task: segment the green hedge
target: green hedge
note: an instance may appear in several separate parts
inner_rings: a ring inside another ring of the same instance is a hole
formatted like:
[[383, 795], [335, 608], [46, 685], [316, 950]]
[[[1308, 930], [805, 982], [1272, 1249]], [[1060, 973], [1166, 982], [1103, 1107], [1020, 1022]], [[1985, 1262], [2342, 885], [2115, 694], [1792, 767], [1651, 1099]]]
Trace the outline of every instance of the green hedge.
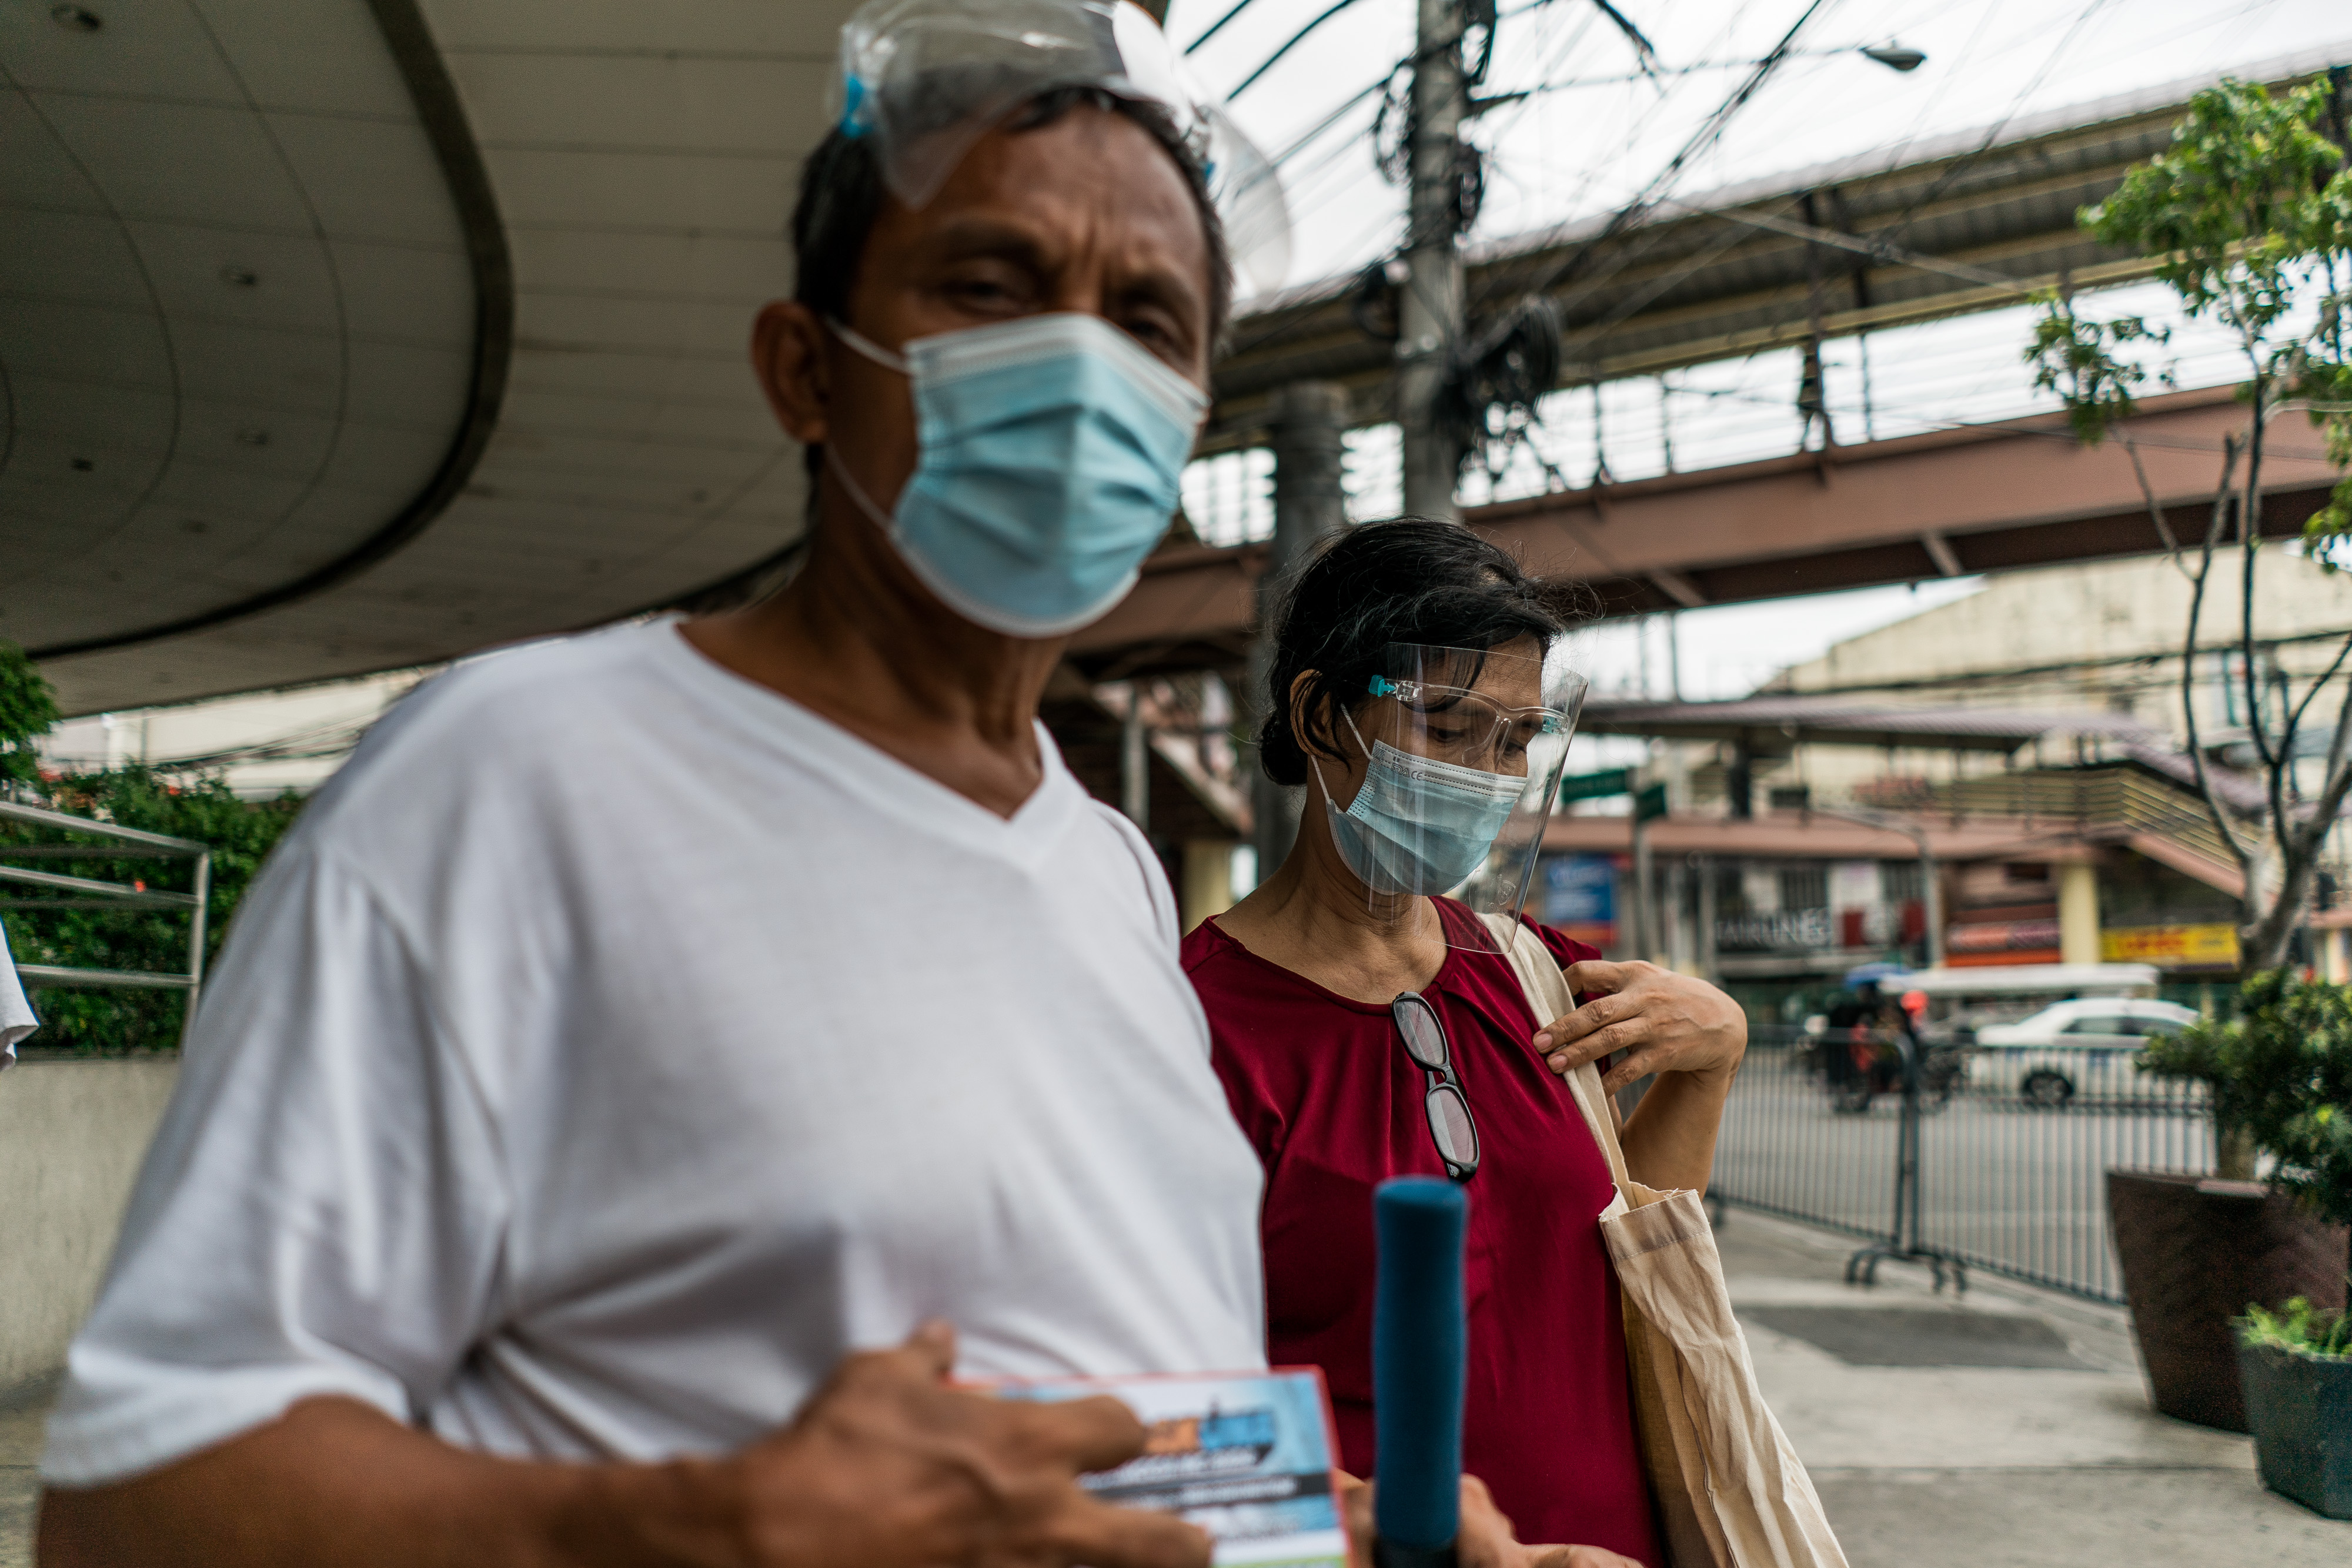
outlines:
[[[299, 813], [303, 800], [290, 792], [262, 803], [240, 800], [218, 777], [172, 777], [137, 768], [47, 779], [29, 787], [36, 803], [135, 828], [202, 841], [213, 851], [207, 912], [207, 967], [216, 957], [236, 904], [271, 849]], [[184, 972], [190, 917], [186, 910], [143, 906], [126, 910], [16, 908], [0, 913], [16, 962], [80, 967]], [[171, 990], [39, 988], [30, 994], [42, 1024], [26, 1046], [84, 1055], [173, 1050], [179, 1042], [185, 998]], [[140, 882], [160, 891], [191, 892], [194, 862], [184, 860], [78, 858], [18, 862], [123, 884]], [[105, 840], [0, 820], [0, 860], [11, 843], [105, 844]], [[7, 889], [11, 895], [37, 896], [19, 884]]]

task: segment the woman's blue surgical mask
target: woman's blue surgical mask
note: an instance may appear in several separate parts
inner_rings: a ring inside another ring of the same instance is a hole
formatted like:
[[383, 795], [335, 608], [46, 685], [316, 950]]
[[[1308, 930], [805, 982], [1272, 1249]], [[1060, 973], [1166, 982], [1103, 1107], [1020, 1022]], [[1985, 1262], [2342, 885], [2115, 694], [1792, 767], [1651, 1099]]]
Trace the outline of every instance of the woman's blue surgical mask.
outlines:
[[835, 320], [827, 324], [846, 346], [912, 380], [918, 426], [918, 463], [887, 517], [856, 483], [828, 443], [826, 458], [851, 497], [886, 533], [911, 570], [948, 606], [977, 624], [1010, 636], [1059, 636], [1099, 618], [1134, 585], [1141, 561], [1163, 536], [1180, 500], [1180, 477], [1208, 402], [1205, 393], [1108, 321], [1084, 313], [1051, 313], [912, 340], [901, 358]]
[[[1496, 774], [1407, 753], [1381, 741], [1369, 747], [1367, 777], [1344, 811], [1336, 806], [1317, 765], [1313, 769], [1324, 795], [1335, 845], [1349, 869], [1375, 894], [1423, 895], [1445, 893], [1467, 880], [1483, 863], [1525, 789], [1526, 778]], [[1364, 742], [1350, 716], [1342, 714], [1360, 746]]]

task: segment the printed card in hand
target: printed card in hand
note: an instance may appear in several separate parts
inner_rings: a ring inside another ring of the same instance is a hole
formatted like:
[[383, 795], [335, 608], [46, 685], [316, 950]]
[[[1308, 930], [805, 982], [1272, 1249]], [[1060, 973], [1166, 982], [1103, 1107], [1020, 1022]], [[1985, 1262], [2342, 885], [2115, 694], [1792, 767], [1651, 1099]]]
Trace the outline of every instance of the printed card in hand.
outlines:
[[1176, 1513], [1213, 1537], [1217, 1568], [1341, 1568], [1347, 1545], [1333, 1490], [1334, 1432], [1320, 1370], [1308, 1367], [1245, 1374], [1165, 1375], [1000, 1384], [993, 1386], [1003, 1396], [1057, 1401], [1108, 1394], [1128, 1404], [1150, 1430], [1145, 1452], [1116, 1469], [1083, 1478], [1081, 1485], [1108, 1502]]

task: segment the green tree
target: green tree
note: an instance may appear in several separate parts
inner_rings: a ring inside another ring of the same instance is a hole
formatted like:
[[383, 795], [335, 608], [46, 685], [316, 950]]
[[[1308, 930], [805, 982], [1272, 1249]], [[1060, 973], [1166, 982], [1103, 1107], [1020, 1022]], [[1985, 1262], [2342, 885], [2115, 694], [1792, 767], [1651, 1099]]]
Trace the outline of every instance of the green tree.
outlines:
[[53, 727], [58, 716], [50, 685], [17, 644], [0, 639], [0, 782], [36, 783], [39, 777], [33, 744]]
[[[2210, 819], [2245, 875], [2240, 938], [2248, 970], [2276, 968], [2307, 911], [2325, 836], [2352, 787], [2352, 705], [2335, 698], [2336, 724], [2318, 790], [2298, 797], [2294, 743], [2323, 692], [2339, 684], [2352, 639], [2302, 692], [2266, 690], [2256, 609], [2266, 430], [2273, 417], [2298, 409], [2322, 428], [2338, 468], [2352, 465], [2352, 361], [2346, 350], [2352, 283], [2352, 179], [2339, 150], [2318, 132], [2328, 105], [2324, 81], [2275, 99], [2262, 87], [2229, 80], [2196, 95], [2167, 152], [2132, 168], [2109, 200], [2079, 214], [2079, 224], [2103, 242], [2158, 258], [2155, 276], [2172, 289], [2189, 318], [2214, 319], [2231, 332], [2245, 361], [2245, 426], [2227, 439], [2206, 532], [2197, 553], [2180, 686], [2191, 755]], [[2242, 559], [2242, 664], [2252, 739], [2265, 775], [2267, 809], [2251, 827], [2224, 808], [2208, 774], [2194, 702], [2195, 653], [2213, 560], [2233, 528]], [[2118, 435], [2139, 465], [2126, 426], [2149, 373], [2141, 357], [2164, 340], [2142, 318], [2091, 320], [2069, 299], [2046, 298], [2026, 355], [2039, 385], [2061, 395], [2077, 437], [2088, 445]], [[2352, 479], [2307, 528], [2312, 551], [2328, 563], [2352, 528]], [[2143, 471], [2140, 485], [2167, 544], [2174, 542]]]
[[[219, 777], [175, 778], [137, 767], [107, 772], [59, 776], [36, 787], [37, 799], [57, 810], [203, 842], [212, 850], [206, 936], [207, 964], [216, 956], [237, 903], [277, 841], [296, 819], [304, 802], [290, 792], [272, 800], [253, 803], [237, 797]], [[184, 971], [190, 915], [183, 910], [150, 907], [33, 909], [12, 910], [6, 917], [10, 943], [18, 962], [129, 970]], [[178, 1042], [184, 1009], [183, 993], [171, 990], [43, 988], [33, 998], [43, 1023], [36, 1045], [83, 1052], [171, 1049]], [[192, 892], [193, 864], [189, 861], [99, 857], [71, 862], [73, 874], [163, 891]], [[70, 843], [102, 848], [108, 841], [50, 828], [0, 821], [0, 860], [11, 845]]]

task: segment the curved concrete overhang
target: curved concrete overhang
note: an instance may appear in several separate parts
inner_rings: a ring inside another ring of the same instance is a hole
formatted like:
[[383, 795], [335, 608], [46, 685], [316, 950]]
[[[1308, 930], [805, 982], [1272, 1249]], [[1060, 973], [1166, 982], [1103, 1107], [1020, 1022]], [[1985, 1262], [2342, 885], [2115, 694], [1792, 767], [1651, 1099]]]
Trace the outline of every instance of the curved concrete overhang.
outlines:
[[791, 287], [785, 226], [798, 161], [823, 129], [823, 74], [846, 1], [675, 7], [400, 0], [98, 0], [0, 13], [1, 160], [0, 385], [8, 426], [0, 455], [0, 634], [33, 650], [69, 713], [152, 704], [431, 661], [673, 601], [754, 568], [792, 543], [801, 525], [800, 465], [751, 381], [742, 351], [756, 307]]

